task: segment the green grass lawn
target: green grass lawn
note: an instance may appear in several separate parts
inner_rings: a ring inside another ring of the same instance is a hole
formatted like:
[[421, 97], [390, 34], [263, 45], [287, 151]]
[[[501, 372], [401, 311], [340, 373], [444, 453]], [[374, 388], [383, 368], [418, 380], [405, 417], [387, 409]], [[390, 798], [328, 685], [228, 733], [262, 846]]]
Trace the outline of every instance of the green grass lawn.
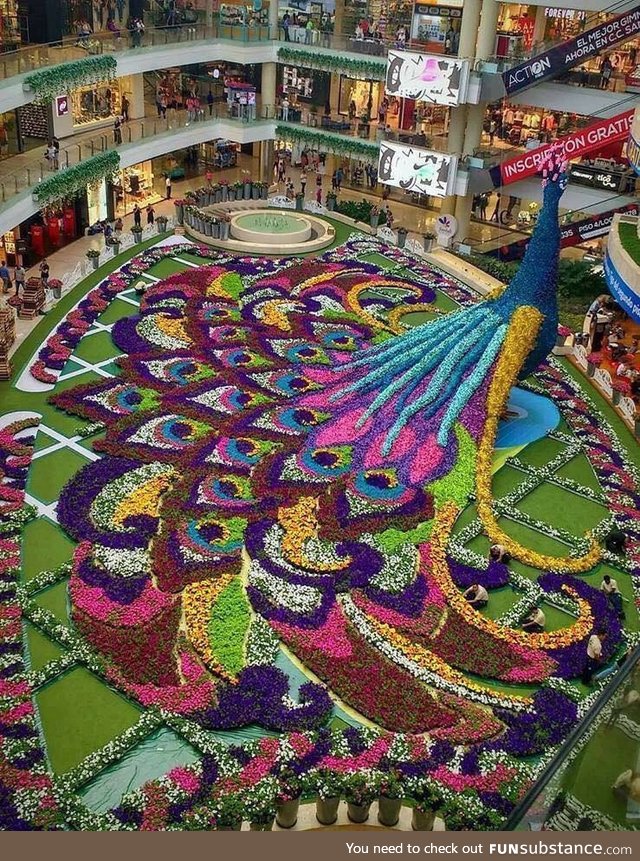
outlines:
[[24, 531], [21, 547], [22, 560], [21, 569], [21, 579], [28, 581], [44, 570], [50, 570], [54, 569], [71, 558], [73, 552], [74, 542], [55, 524], [44, 518], [38, 518], [27, 525]]

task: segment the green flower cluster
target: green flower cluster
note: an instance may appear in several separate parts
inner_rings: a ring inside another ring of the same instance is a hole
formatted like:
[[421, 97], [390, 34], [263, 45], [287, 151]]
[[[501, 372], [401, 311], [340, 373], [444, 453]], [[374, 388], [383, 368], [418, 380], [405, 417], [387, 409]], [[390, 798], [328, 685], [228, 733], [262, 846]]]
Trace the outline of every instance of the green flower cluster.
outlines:
[[40, 205], [70, 197], [80, 190], [103, 179], [118, 170], [120, 161], [119, 153], [114, 150], [109, 150], [51, 175], [38, 184], [34, 190], [34, 196]]
[[379, 158], [379, 145], [374, 142], [363, 141], [359, 139], [326, 132], [319, 132], [304, 128], [291, 125], [278, 125], [276, 129], [276, 138], [296, 142], [308, 143], [319, 151], [359, 158], [365, 161], [377, 163]]
[[317, 53], [312, 54], [305, 50], [283, 47], [278, 50], [278, 61], [306, 68], [310, 68], [339, 73], [363, 80], [384, 80], [386, 73], [386, 58], [374, 59], [355, 59], [333, 54]]
[[23, 81], [26, 88], [34, 92], [36, 102], [45, 103], [60, 95], [70, 92], [79, 87], [89, 83], [108, 81], [116, 77], [117, 61], [112, 55], [101, 55], [88, 57], [42, 69], [28, 74]]

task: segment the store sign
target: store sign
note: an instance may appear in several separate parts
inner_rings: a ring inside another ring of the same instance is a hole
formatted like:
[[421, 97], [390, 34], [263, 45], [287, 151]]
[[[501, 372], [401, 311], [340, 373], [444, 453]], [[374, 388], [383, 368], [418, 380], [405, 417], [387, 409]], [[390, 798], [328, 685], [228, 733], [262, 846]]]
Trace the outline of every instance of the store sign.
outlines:
[[625, 90], [628, 92], [640, 92], [640, 65], [637, 65], [625, 78]]
[[586, 11], [582, 10], [567, 9], [552, 7], [545, 7], [545, 17], [556, 19], [577, 20], [585, 20], [587, 16]]
[[630, 165], [636, 173], [640, 175], [640, 143], [631, 133], [626, 148], [626, 154]]
[[538, 148], [526, 152], [504, 161], [490, 171], [495, 187], [519, 181], [537, 173], [540, 165], [550, 146], [561, 144], [568, 159], [578, 158], [603, 146], [628, 138], [635, 111], [630, 110], [611, 118], [599, 121], [579, 131]]
[[61, 117], [69, 114], [69, 97], [65, 95], [57, 97], [55, 101], [56, 107], [56, 116]]
[[612, 262], [608, 253], [605, 255], [603, 267], [606, 281], [612, 295], [625, 312], [640, 324], [640, 297], [626, 281], [622, 277]]
[[444, 197], [452, 193], [456, 174], [457, 158], [448, 154], [428, 150], [423, 148], [390, 141], [383, 141], [380, 146], [380, 154], [378, 170], [378, 176], [381, 183], [400, 188], [406, 191], [440, 197]]
[[621, 186], [624, 180], [626, 185], [626, 180], [620, 172], [608, 171], [587, 165], [571, 165], [569, 171], [569, 176], [572, 183], [592, 188], [600, 189], [617, 193], [621, 191]]
[[609, 232], [615, 214], [620, 212], [637, 216], [640, 212], [640, 207], [636, 204], [631, 204], [625, 207], [605, 212], [561, 227], [561, 248], [578, 245], [586, 241], [605, 235]]
[[534, 84], [559, 75], [620, 43], [629, 39], [640, 33], [640, 6], [636, 6], [630, 11], [618, 16], [567, 41], [515, 66], [502, 74], [504, 85], [507, 95], [512, 95]]
[[461, 18], [462, 16], [462, 3], [460, 3], [459, 7], [444, 6], [427, 4], [416, 4], [414, 8], [414, 15], [432, 17]]
[[388, 56], [385, 89], [387, 95], [408, 98], [420, 101], [427, 101], [433, 104], [455, 106], [465, 101], [469, 77], [469, 61], [437, 55], [390, 50]]

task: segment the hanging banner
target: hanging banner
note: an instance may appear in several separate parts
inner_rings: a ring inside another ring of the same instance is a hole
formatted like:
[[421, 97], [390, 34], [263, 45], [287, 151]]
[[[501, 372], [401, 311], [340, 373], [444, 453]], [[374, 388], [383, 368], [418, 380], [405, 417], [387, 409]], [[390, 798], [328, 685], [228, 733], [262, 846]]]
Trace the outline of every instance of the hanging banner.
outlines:
[[615, 213], [623, 213], [637, 216], [640, 212], [640, 207], [636, 204], [629, 204], [628, 206], [605, 212], [561, 227], [561, 248], [578, 245], [585, 241], [605, 235], [609, 232]]
[[626, 154], [630, 164], [636, 173], [640, 175], [640, 109], [636, 109], [626, 149]]
[[457, 165], [457, 157], [446, 154], [392, 141], [381, 141], [378, 176], [381, 183], [398, 187], [406, 191], [440, 197], [445, 197], [453, 192]]
[[502, 74], [506, 94], [510, 96], [532, 85], [559, 75], [620, 43], [629, 39], [640, 33], [640, 5], [631, 10], [597, 26], [566, 42], [552, 48], [511, 68]]
[[428, 102], [435, 104], [453, 106], [463, 103], [466, 98], [469, 76], [469, 61], [437, 55], [390, 50], [388, 56], [385, 89], [387, 95]]
[[607, 250], [604, 259], [603, 267], [605, 279], [610, 292], [614, 298], [627, 314], [635, 320], [635, 322], [640, 323], [640, 297], [633, 287], [629, 285], [621, 275], [613, 263]]
[[493, 167], [490, 172], [495, 187], [519, 181], [537, 173], [541, 162], [550, 146], [562, 145], [568, 159], [578, 158], [603, 146], [618, 140], [625, 140], [629, 135], [635, 111], [630, 110], [614, 117], [599, 121], [575, 133], [558, 139], [554, 142], [520, 154]]

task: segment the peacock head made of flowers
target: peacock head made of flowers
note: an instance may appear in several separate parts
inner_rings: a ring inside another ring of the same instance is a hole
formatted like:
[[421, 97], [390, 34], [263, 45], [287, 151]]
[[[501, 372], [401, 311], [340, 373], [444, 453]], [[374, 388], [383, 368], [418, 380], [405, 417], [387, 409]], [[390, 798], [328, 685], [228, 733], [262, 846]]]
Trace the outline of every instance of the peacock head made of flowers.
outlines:
[[[442, 275], [416, 263], [417, 276], [392, 274], [342, 253], [304, 262], [257, 261], [205, 266], [165, 279], [146, 292], [138, 315], [115, 324], [112, 337], [123, 353], [120, 377], [83, 386], [53, 397], [59, 407], [105, 424], [106, 436], [93, 444], [102, 457], [82, 470], [65, 488], [58, 506], [59, 522], [78, 542], [70, 588], [74, 621], [89, 642], [109, 660], [111, 681], [142, 702], [189, 715], [209, 729], [255, 724], [278, 730], [318, 727], [336, 713], [389, 730], [471, 743], [498, 736], [505, 730], [504, 706], [515, 712], [532, 708], [529, 695], [497, 693], [494, 683], [535, 686], [562, 670], [564, 653], [580, 645], [594, 623], [591, 599], [563, 581], [562, 587], [576, 608], [576, 623], [558, 632], [532, 635], [499, 625], [466, 605], [458, 586], [477, 581], [503, 586], [510, 572], [493, 564], [484, 572], [464, 568], [449, 557], [447, 542], [457, 516], [473, 494], [489, 531], [516, 555], [522, 550], [500, 531], [491, 511], [491, 460], [497, 424], [513, 383], [551, 348], [547, 327], [555, 324], [554, 286], [558, 252], [557, 207], [564, 180], [562, 172], [549, 172], [544, 208], [517, 277], [502, 294], [399, 334], [395, 323], [405, 310], [432, 305]], [[582, 570], [598, 558], [594, 547], [587, 558], [560, 560], [530, 554], [526, 560], [542, 570]]]

